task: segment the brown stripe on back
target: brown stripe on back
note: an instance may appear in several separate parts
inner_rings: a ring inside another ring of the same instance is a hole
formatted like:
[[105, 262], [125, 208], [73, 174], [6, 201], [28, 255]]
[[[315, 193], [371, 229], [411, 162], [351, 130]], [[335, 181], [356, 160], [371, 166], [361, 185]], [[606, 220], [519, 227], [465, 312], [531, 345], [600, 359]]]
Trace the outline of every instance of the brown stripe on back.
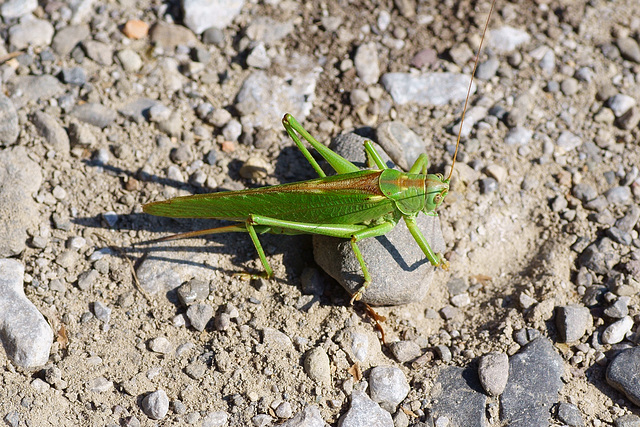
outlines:
[[328, 177], [324, 178], [270, 187], [265, 187], [258, 189], [265, 193], [273, 191], [282, 192], [296, 192], [300, 191], [313, 192], [335, 191], [340, 190], [353, 191], [354, 193], [367, 194], [382, 196], [382, 194], [379, 183], [379, 177], [382, 171], [361, 171], [358, 172]]

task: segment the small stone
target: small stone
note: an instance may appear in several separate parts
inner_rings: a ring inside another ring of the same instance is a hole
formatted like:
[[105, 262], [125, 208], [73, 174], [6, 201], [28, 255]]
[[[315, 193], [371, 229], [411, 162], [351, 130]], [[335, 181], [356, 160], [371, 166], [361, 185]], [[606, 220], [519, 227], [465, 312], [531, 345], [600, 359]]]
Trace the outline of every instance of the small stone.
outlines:
[[506, 136], [504, 140], [506, 144], [511, 145], [525, 145], [529, 143], [533, 135], [533, 131], [520, 126], [515, 127], [510, 129]]
[[167, 355], [174, 352], [174, 347], [172, 343], [165, 337], [157, 337], [149, 341], [149, 349], [154, 352]]
[[215, 317], [214, 322], [214, 326], [216, 330], [220, 331], [224, 331], [228, 329], [231, 325], [231, 316], [227, 313], [220, 313]]
[[608, 202], [612, 204], [626, 204], [631, 198], [631, 191], [629, 187], [625, 186], [619, 186], [609, 189], [605, 194], [605, 198], [606, 196]]
[[43, 365], [47, 362], [53, 341], [53, 332], [44, 317], [25, 295], [23, 282], [24, 276], [24, 266], [15, 259], [0, 259], [0, 338], [6, 354], [11, 361], [22, 368], [29, 369]]
[[189, 320], [191, 324], [196, 330], [200, 331], [204, 331], [207, 324], [213, 315], [213, 309], [210, 305], [204, 304], [192, 304], [187, 310], [186, 315]]
[[81, 273], [78, 277], [77, 285], [80, 290], [85, 291], [90, 290], [95, 282], [101, 274], [96, 270], [92, 269], [85, 272]]
[[184, 0], [181, 2], [184, 15], [184, 24], [196, 34], [200, 34], [210, 27], [223, 29], [229, 25], [240, 12], [244, 4], [244, 0]]
[[489, 47], [497, 52], [506, 53], [513, 51], [523, 44], [528, 43], [531, 37], [529, 35], [526, 31], [521, 30], [508, 26], [503, 26], [499, 28], [491, 30], [489, 35], [488, 46]]
[[419, 345], [412, 341], [406, 340], [401, 341], [395, 341], [389, 344], [389, 348], [392, 353], [398, 362], [403, 363], [411, 361], [422, 355], [422, 351]]
[[309, 376], [313, 380], [327, 385], [331, 384], [330, 362], [326, 351], [320, 347], [316, 347], [307, 353], [304, 360], [304, 367], [305, 371]]
[[248, 66], [260, 69], [267, 69], [271, 65], [271, 61], [267, 53], [264, 43], [258, 43], [251, 51], [247, 57], [246, 61]]
[[318, 407], [311, 405], [306, 405], [303, 410], [297, 413], [294, 417], [280, 425], [282, 427], [324, 427], [326, 424], [323, 419]]
[[110, 391], [113, 387], [113, 381], [108, 380], [104, 377], [100, 376], [92, 379], [88, 381], [87, 386], [88, 390], [94, 393], [104, 393]]
[[380, 71], [378, 57], [377, 47], [375, 42], [371, 42], [359, 46], [354, 57], [354, 64], [356, 68], [356, 72], [361, 81], [368, 86], [377, 83], [380, 77]]
[[100, 65], [109, 66], [113, 64], [113, 52], [114, 50], [112, 46], [106, 43], [96, 41], [92, 40], [86, 40], [81, 43], [88, 57]]
[[578, 341], [583, 337], [587, 330], [592, 325], [593, 321], [592, 317], [588, 308], [580, 306], [560, 306], [556, 308], [555, 324], [558, 330], [560, 341], [569, 343]]
[[172, 24], [163, 21], [159, 21], [150, 30], [150, 40], [157, 45], [167, 48], [173, 48], [177, 46], [193, 46], [198, 42], [193, 32], [186, 28], [180, 25]]
[[581, 145], [583, 142], [581, 138], [568, 131], [563, 131], [558, 138], [556, 142], [556, 145], [560, 154], [563, 154], [573, 150]]
[[614, 112], [615, 117], [619, 117], [623, 115], [633, 107], [636, 105], [636, 100], [632, 97], [627, 95], [621, 94], [617, 94], [608, 99], [608, 104], [609, 108]]
[[[70, 148], [70, 142], [68, 134], [60, 123], [52, 116], [41, 111], [36, 111], [32, 117], [32, 121], [39, 132], [49, 145], [57, 152], [61, 154], [68, 153]], [[0, 130], [0, 136], [2, 133]]]
[[141, 407], [144, 413], [150, 418], [155, 420], [159, 420], [164, 418], [168, 412], [169, 408], [169, 400], [167, 395], [164, 390], [157, 390], [157, 391], [150, 393], [143, 398], [141, 403]]
[[577, 80], [573, 78], [569, 77], [569, 78], [564, 79], [561, 84], [560, 87], [562, 91], [566, 96], [570, 96], [576, 94], [579, 88], [579, 84]]
[[142, 67], [143, 63], [141, 58], [137, 53], [130, 49], [123, 49], [115, 54], [122, 65], [125, 71], [132, 73], [139, 71]]
[[579, 427], [584, 426], [584, 421], [582, 415], [580, 411], [575, 405], [568, 403], [562, 402], [558, 404], [557, 412], [557, 416], [558, 420], [564, 423], [569, 426], [574, 427]]
[[573, 186], [572, 191], [573, 196], [577, 198], [583, 202], [587, 202], [594, 199], [598, 196], [597, 190], [591, 185], [586, 183], [579, 183]]
[[186, 306], [188, 306], [195, 302], [202, 302], [208, 297], [210, 290], [209, 284], [202, 280], [196, 279], [192, 279], [180, 286], [177, 290], [178, 297], [181, 302]]
[[435, 348], [436, 352], [439, 357], [443, 362], [448, 363], [452, 360], [452, 355], [450, 350], [447, 346], [443, 345], [437, 345]]
[[497, 190], [498, 188], [498, 182], [493, 178], [485, 178], [481, 180], [480, 181], [480, 188], [482, 193], [485, 194], [491, 193]]
[[628, 316], [627, 316], [613, 323], [606, 328], [602, 333], [601, 341], [605, 344], [616, 344], [622, 341], [625, 337], [627, 333], [631, 331], [634, 323], [632, 317]]
[[484, 170], [487, 175], [495, 179], [499, 183], [504, 183], [508, 176], [508, 172], [506, 168], [500, 165], [496, 164], [490, 164]]
[[604, 310], [604, 314], [609, 317], [613, 319], [620, 319], [626, 317], [629, 313], [629, 306], [628, 308], [629, 301], [629, 297], [619, 297], [612, 305], [608, 307]]
[[17, 111], [12, 101], [6, 96], [0, 93], [0, 147], [4, 147], [12, 145], [16, 142], [20, 129], [18, 118]]
[[202, 423], [202, 427], [224, 427], [228, 425], [229, 414], [224, 411], [217, 411], [215, 412], [210, 412], [203, 418]]
[[640, 63], [640, 47], [635, 39], [628, 37], [616, 39], [616, 44], [621, 54], [624, 58], [637, 63]]
[[493, 57], [479, 64], [476, 73], [476, 78], [483, 80], [488, 80], [494, 77], [499, 67], [500, 63], [498, 59]]
[[90, 31], [88, 26], [85, 24], [83, 25], [74, 25], [66, 26], [57, 31], [53, 39], [51, 46], [56, 53], [62, 57], [69, 55], [78, 44], [90, 36]]
[[93, 312], [96, 318], [101, 321], [105, 323], [109, 322], [112, 309], [107, 306], [103, 303], [99, 301], [95, 301], [92, 305]]
[[290, 403], [286, 401], [284, 401], [277, 406], [274, 412], [275, 412], [276, 416], [277, 416], [282, 419], [288, 419], [292, 417], [293, 415], [292, 408]]
[[242, 177], [247, 179], [256, 180], [265, 178], [268, 174], [268, 164], [262, 157], [258, 157], [252, 156], [244, 163], [239, 172]]
[[19, 18], [32, 12], [37, 9], [38, 5], [37, 0], [7, 0], [0, 7], [0, 15], [6, 20], [10, 20], [14, 19]]
[[143, 21], [135, 19], [126, 22], [122, 30], [123, 34], [127, 37], [131, 39], [139, 39], [143, 38], [147, 36], [149, 31], [149, 25]]
[[636, 405], [640, 407], [640, 384], [638, 381], [637, 367], [640, 366], [640, 347], [635, 347], [620, 352], [611, 362], [608, 367], [606, 373], [606, 380], [610, 385], [625, 394], [628, 399]]
[[[451, 73], [447, 72], [443, 73], [434, 73], [436, 72], [417, 75], [409, 73], [387, 73], [382, 76], [381, 82], [385, 89], [392, 97], [395, 103], [402, 105], [408, 103], [414, 103], [425, 106], [438, 106], [445, 105], [450, 102], [465, 99], [467, 94], [467, 89], [469, 85], [469, 76], [461, 74]], [[471, 93], [475, 93], [476, 87], [474, 82]]]
[[27, 15], [21, 19], [19, 23], [9, 27], [8, 34], [8, 38], [11, 45], [17, 50], [23, 50], [29, 48], [36, 48], [50, 45], [54, 34], [54, 28], [50, 22], [36, 18], [32, 15]]
[[76, 105], [71, 112], [72, 115], [81, 121], [101, 128], [105, 128], [114, 122], [117, 117], [117, 113], [113, 110], [101, 104], [95, 103], [84, 103], [86, 104]]
[[341, 417], [338, 423], [339, 427], [359, 427], [363, 426], [378, 427], [394, 427], [393, 421], [390, 413], [381, 408], [378, 404], [373, 401], [362, 391], [354, 390], [351, 395], [351, 400], [350, 407], [346, 413]]
[[489, 353], [480, 358], [478, 369], [478, 374], [481, 385], [490, 396], [500, 396], [506, 387], [509, 375], [509, 365], [508, 356], [503, 353]]

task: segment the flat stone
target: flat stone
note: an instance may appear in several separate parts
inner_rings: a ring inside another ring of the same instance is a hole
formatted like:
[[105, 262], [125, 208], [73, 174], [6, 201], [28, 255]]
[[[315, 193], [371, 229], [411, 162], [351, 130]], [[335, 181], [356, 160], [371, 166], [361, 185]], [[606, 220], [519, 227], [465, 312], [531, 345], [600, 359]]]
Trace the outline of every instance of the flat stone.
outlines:
[[27, 101], [31, 100], [36, 101], [42, 99], [54, 98], [64, 93], [64, 87], [54, 76], [44, 74], [46, 75], [34, 76], [18, 76], [9, 82], [10, 88], [10, 93], [12, 97], [20, 97]]
[[51, 23], [45, 20], [38, 19], [31, 15], [27, 15], [21, 19], [19, 23], [10, 27], [8, 32], [10, 44], [17, 50], [22, 50], [29, 47], [33, 48], [42, 47], [50, 45], [54, 34], [54, 29]]
[[394, 413], [398, 405], [405, 399], [409, 392], [410, 388], [405, 375], [402, 370], [394, 366], [378, 366], [371, 369], [369, 377], [369, 392], [372, 400], [380, 405], [380, 407], [386, 410], [390, 413]]
[[558, 406], [557, 412], [557, 416], [558, 420], [564, 423], [569, 426], [574, 427], [579, 427], [584, 426], [584, 421], [581, 413], [577, 406], [567, 403], [562, 402]]
[[558, 394], [562, 387], [562, 376], [564, 372], [563, 359], [555, 352], [552, 342], [546, 338], [542, 337], [533, 340], [510, 358], [509, 367], [509, 379], [507, 386], [500, 399], [501, 405], [501, 421], [513, 427], [520, 426], [525, 427], [550, 424], [550, 410], [558, 400]]
[[101, 128], [105, 128], [114, 122], [117, 116], [115, 111], [99, 103], [85, 103], [74, 107], [71, 113], [71, 115], [75, 117], [81, 121]]
[[376, 427], [394, 427], [393, 420], [390, 413], [381, 408], [378, 404], [373, 401], [362, 391], [354, 390], [351, 395], [351, 401], [350, 406], [346, 413], [338, 420], [338, 427], [359, 427], [363, 426]]
[[[395, 103], [401, 105], [412, 102], [424, 106], [438, 106], [445, 105], [451, 102], [464, 100], [466, 98], [470, 77], [466, 75], [446, 72], [444, 73], [425, 73], [418, 75], [410, 73], [387, 73], [382, 76], [381, 82], [386, 90], [392, 97]], [[476, 87], [475, 82], [472, 86], [471, 94], [475, 93]]]
[[19, 18], [34, 11], [38, 6], [37, 0], [7, 0], [0, 7], [0, 14], [5, 20], [9, 20]]
[[366, 43], [359, 46], [354, 57], [354, 63], [357, 75], [364, 84], [368, 86], [377, 83], [380, 77], [380, 71], [378, 59], [377, 46], [375, 42], [369, 42], [371, 43]]
[[487, 47], [490, 49], [500, 53], [507, 53], [515, 50], [521, 45], [529, 42], [531, 38], [526, 31], [517, 29], [509, 26], [502, 26], [502, 27], [489, 31], [489, 38], [487, 42]]
[[446, 417], [452, 426], [484, 427], [488, 424], [485, 412], [487, 397], [479, 382], [475, 369], [450, 366], [443, 366], [430, 393], [431, 413], [434, 419]]
[[154, 43], [165, 48], [173, 48], [179, 45], [184, 46], [196, 46], [197, 40], [193, 32], [189, 29], [179, 25], [159, 21], [150, 29], [150, 40]]
[[604, 344], [616, 344], [622, 341], [625, 337], [628, 332], [630, 332], [634, 324], [632, 317], [626, 316], [621, 319], [613, 323], [606, 328], [602, 333], [601, 339]]
[[0, 147], [13, 145], [17, 140], [19, 134], [20, 128], [17, 112], [12, 101], [2, 93], [0, 93]]
[[39, 188], [42, 182], [42, 174], [40, 166], [29, 158], [25, 147], [19, 146], [0, 151], [0, 257], [6, 257], [19, 255], [25, 249], [27, 237], [27, 229], [33, 229], [40, 220], [38, 207], [32, 196]]
[[321, 347], [316, 347], [308, 352], [305, 356], [304, 361], [304, 368], [309, 377], [315, 381], [327, 385], [331, 384], [330, 361], [326, 351]]
[[85, 24], [81, 25], [73, 25], [64, 27], [58, 31], [56, 33], [53, 39], [52, 46], [53, 50], [60, 56], [66, 56], [82, 41], [90, 36], [90, 31], [88, 25]]
[[325, 423], [317, 406], [313, 405], [306, 405], [304, 409], [299, 412], [292, 418], [279, 425], [282, 427], [328, 427], [328, 423]]
[[195, 33], [199, 34], [212, 27], [222, 29], [228, 26], [240, 12], [244, 4], [244, 0], [182, 0], [182, 8], [184, 12], [184, 24]]
[[590, 311], [587, 307], [579, 306], [560, 306], [556, 308], [555, 321], [559, 336], [561, 342], [567, 342], [569, 343], [578, 341], [583, 337], [587, 330], [592, 325], [593, 321]]
[[509, 376], [509, 363], [508, 356], [504, 353], [497, 353], [489, 353], [481, 357], [478, 368], [478, 375], [481, 385], [488, 394], [492, 396], [499, 396], [505, 390]]
[[398, 121], [388, 121], [381, 124], [377, 127], [376, 132], [377, 142], [389, 156], [393, 162], [407, 172], [420, 155], [424, 153], [426, 145], [422, 138], [402, 122]]
[[97, 63], [101, 65], [109, 66], [113, 64], [113, 54], [114, 50], [112, 45], [92, 40], [83, 41], [82, 45], [88, 57]]
[[[394, 305], [420, 301], [427, 295], [434, 269], [417, 244], [402, 219], [394, 229], [383, 236], [365, 239], [357, 243], [364, 258], [373, 282], [363, 293], [362, 301], [374, 305]], [[363, 281], [361, 268], [353, 251], [349, 240], [323, 236], [313, 235], [315, 260], [327, 273], [335, 279], [352, 295], [362, 286]], [[420, 214], [416, 219], [418, 226], [435, 252], [443, 252], [445, 247], [441, 232], [439, 217]], [[334, 151], [360, 166], [365, 164], [365, 155], [362, 146], [363, 138], [355, 136], [347, 139], [338, 139], [330, 146]], [[382, 150], [376, 147], [381, 154]]]
[[53, 331], [44, 317], [25, 295], [23, 288], [24, 266], [19, 262], [13, 259], [0, 259], [0, 339], [7, 355], [15, 364], [26, 369], [30, 369], [43, 365], [48, 361], [50, 349], [53, 342]]
[[638, 382], [638, 366], [640, 366], [640, 347], [635, 347], [620, 352], [610, 363], [606, 372], [606, 380], [611, 386], [624, 393], [627, 398], [636, 405], [640, 407], [640, 382]]

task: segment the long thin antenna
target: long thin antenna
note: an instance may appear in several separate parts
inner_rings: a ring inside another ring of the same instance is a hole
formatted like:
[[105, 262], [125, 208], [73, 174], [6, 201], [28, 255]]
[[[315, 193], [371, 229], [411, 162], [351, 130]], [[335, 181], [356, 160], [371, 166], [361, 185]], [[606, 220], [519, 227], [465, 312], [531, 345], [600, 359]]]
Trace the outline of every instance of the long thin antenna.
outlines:
[[461, 118], [460, 125], [457, 137], [456, 146], [453, 158], [453, 162], [451, 167], [450, 172], [446, 180], [449, 181], [453, 173], [454, 168], [458, 151], [462, 132], [463, 128], [464, 120], [467, 109], [474, 78], [475, 74], [477, 68], [482, 47], [488, 27], [491, 16], [495, 6], [496, 0], [492, 0], [491, 6], [483, 31], [482, 36], [476, 57], [474, 63], [472, 74], [469, 85]]

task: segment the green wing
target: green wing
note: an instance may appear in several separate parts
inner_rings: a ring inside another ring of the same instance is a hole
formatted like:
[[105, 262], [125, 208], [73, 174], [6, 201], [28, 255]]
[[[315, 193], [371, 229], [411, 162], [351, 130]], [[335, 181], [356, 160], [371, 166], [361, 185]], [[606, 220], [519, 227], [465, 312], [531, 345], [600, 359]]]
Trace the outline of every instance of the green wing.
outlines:
[[381, 192], [379, 182], [380, 171], [370, 171], [366, 170], [306, 181], [248, 190], [215, 193], [180, 197], [164, 201], [152, 203], [143, 206], [144, 212], [154, 215], [181, 218], [209, 218], [244, 221], [252, 214], [265, 216], [282, 220], [309, 223], [336, 224], [356, 224], [382, 217], [394, 210], [394, 203]]

